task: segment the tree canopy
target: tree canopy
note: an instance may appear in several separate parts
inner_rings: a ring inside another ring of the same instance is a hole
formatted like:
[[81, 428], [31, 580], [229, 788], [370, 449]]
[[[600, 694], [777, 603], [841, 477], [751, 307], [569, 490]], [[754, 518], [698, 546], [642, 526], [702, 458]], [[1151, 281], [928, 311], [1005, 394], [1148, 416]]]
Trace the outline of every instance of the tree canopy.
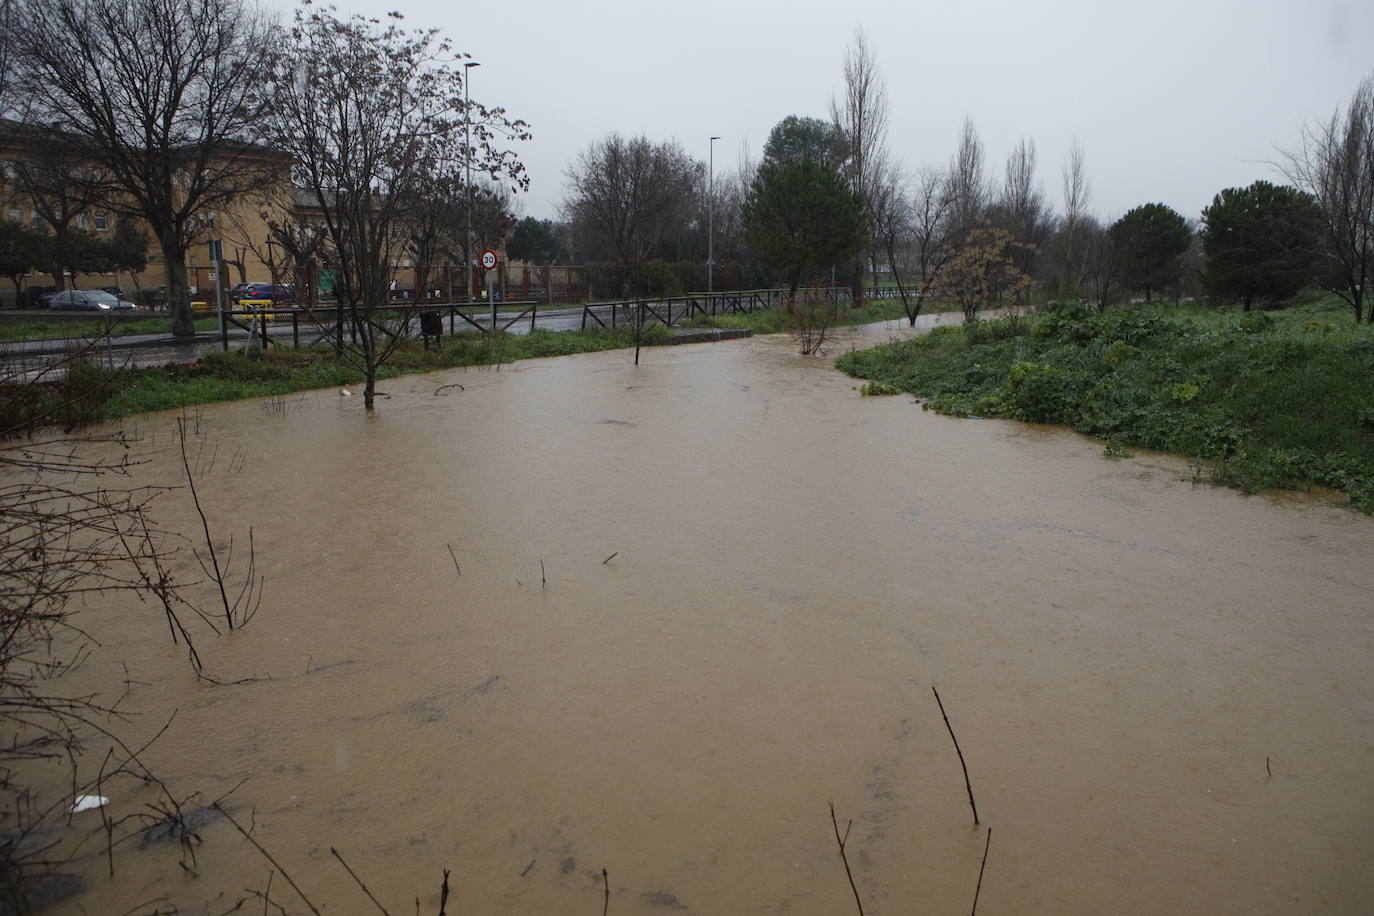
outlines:
[[1214, 197], [1212, 204], [1203, 211], [1202, 243], [1208, 262], [1202, 279], [1210, 295], [1240, 300], [1247, 311], [1256, 300], [1282, 301], [1294, 295], [1308, 283], [1316, 255], [1322, 215], [1315, 198], [1297, 189], [1260, 180], [1245, 188], [1227, 188]]
[[843, 132], [833, 123], [817, 118], [793, 115], [789, 115], [777, 123], [772, 129], [764, 146], [763, 155], [765, 160], [777, 164], [809, 158], [838, 167], [846, 159], [848, 142]]
[[557, 264], [565, 255], [563, 247], [551, 220], [542, 220], [527, 216], [517, 223], [506, 246], [507, 253], [511, 258], [537, 264]]
[[868, 241], [867, 223], [863, 201], [832, 165], [806, 157], [781, 163], [766, 161], [760, 165], [742, 208], [746, 242], [760, 263], [787, 271], [793, 298], [805, 269], [826, 269], [844, 263], [863, 250]]
[[1161, 203], [1151, 203], [1131, 209], [1111, 226], [1110, 233], [1119, 255], [1121, 278], [1126, 285], [1145, 290], [1147, 302], [1152, 292], [1176, 280], [1181, 272], [1180, 258], [1188, 249], [1192, 235], [1184, 218], [1170, 207]]
[[656, 144], [643, 136], [629, 138], [613, 133], [587, 147], [567, 170], [568, 192], [561, 209], [571, 225], [576, 246], [583, 257], [619, 261], [627, 265], [653, 257], [657, 249], [688, 222], [705, 169], [675, 141]]

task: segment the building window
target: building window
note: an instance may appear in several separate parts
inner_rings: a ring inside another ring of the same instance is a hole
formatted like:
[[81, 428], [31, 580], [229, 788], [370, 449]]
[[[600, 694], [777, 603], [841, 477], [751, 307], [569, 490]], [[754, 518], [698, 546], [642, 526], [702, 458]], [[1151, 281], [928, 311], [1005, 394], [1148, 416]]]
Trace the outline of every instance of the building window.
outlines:
[[37, 229], [41, 228], [43, 224], [43, 219], [37, 211], [31, 211], [31, 217], [30, 222], [32, 228]]
[[84, 212], [78, 214], [75, 221], [79, 229], [85, 230], [87, 225], [86, 215]]
[[10, 208], [8, 211], [8, 217], [13, 222], [22, 223], [23, 219], [22, 209], [18, 208]]
[[97, 212], [94, 217], [94, 223], [96, 230], [105, 231], [109, 229], [108, 220], [108, 215], [103, 212]]

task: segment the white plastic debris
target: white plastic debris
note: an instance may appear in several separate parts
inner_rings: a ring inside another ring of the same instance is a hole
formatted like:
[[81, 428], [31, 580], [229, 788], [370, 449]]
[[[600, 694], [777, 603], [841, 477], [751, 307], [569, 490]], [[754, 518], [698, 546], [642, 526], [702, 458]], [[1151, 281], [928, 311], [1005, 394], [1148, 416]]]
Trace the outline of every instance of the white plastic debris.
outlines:
[[76, 798], [75, 803], [71, 809], [72, 813], [78, 813], [87, 810], [102, 807], [108, 803], [108, 798], [98, 795], [81, 795]]
[[346, 397], [352, 395], [352, 392], [346, 389], [340, 389], [340, 395]]

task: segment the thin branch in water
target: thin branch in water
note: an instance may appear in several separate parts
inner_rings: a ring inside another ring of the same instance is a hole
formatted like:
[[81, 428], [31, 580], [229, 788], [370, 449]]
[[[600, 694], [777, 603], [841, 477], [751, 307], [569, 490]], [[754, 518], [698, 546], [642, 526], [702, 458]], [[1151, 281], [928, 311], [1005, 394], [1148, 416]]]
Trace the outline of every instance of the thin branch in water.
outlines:
[[833, 828], [839, 851], [856, 903], [860, 916], [864, 914], [860, 896], [854, 881], [845, 850], [847, 841], [852, 824], [852, 818], [848, 823], [843, 838], [838, 829], [838, 825], [832, 801], [829, 805]]
[[540, 561], [541, 571], [541, 589], [545, 588], [547, 583], [545, 572], [544, 560], [541, 557]]
[[607, 916], [609, 905], [610, 893], [607, 869], [603, 868], [602, 872], [604, 889], [604, 893], [603, 916]]
[[233, 540], [232, 535], [222, 563], [214, 544], [207, 518], [200, 501], [193, 471], [187, 454], [185, 421], [182, 417], [177, 419], [181, 455], [189, 490], [201, 521], [209, 562], [197, 550], [193, 552], [202, 569], [216, 583], [228, 631], [243, 627], [255, 616], [262, 602], [264, 577], [257, 576], [253, 528], [249, 528], [249, 556], [243, 584], [234, 601], [230, 602], [226, 584], [233, 558]]
[[980, 823], [964, 757], [937, 690], [932, 684], [932, 689], [940, 709], [943, 718], [956, 749], [963, 771], [967, 791], [975, 825], [976, 826]]
[[990, 843], [991, 827], [989, 827], [985, 844], [985, 849], [983, 855], [971, 912], [971, 916], [976, 916], [976, 911], [984, 872], [986, 865]]
[[461, 568], [451, 545], [452, 544], [445, 544], [448, 550], [456, 570], [459, 577], [461, 577]]
[[1270, 757], [1266, 756], [1265, 760], [1267, 777], [1272, 778], [1272, 771], [1270, 765]]
[[331, 846], [329, 851], [340, 863], [372, 902], [377, 906], [378, 910], [386, 916], [391, 916], [388, 912], [380, 903], [370, 891], [365, 884], [350, 867], [339, 853], [335, 847]]
[[213, 569], [212, 576], [218, 586], [228, 628], [231, 632], [234, 628], [234, 621], [224, 582], [224, 575], [221, 569], [206, 516], [200, 502], [186, 448], [186, 434], [184, 418], [178, 418], [177, 423], [182, 461], [191, 495], [196, 509], [201, 521], [207, 548]]
[[446, 916], [446, 906], [450, 892], [449, 881], [450, 870], [446, 868], [443, 871], [443, 880], [441, 888], [441, 895], [439, 916]]
[[618, 555], [618, 551], [612, 554], [602, 561], [602, 565], [606, 565], [613, 558]]
[[279, 871], [315, 916], [321, 916], [320, 912], [289, 875], [264, 847], [229, 814], [217, 801], [211, 807], [227, 819], [244, 838]]

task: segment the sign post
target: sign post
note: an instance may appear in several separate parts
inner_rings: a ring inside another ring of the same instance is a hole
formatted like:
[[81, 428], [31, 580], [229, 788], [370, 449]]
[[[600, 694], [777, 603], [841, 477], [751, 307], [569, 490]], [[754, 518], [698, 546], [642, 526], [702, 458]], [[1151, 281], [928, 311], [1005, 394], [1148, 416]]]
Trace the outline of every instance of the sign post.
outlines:
[[224, 306], [222, 285], [220, 279], [223, 269], [223, 263], [222, 241], [218, 239], [213, 239], [208, 242], [209, 255], [214, 269], [214, 281], [216, 297], [216, 308], [219, 320], [219, 327], [223, 348], [227, 351], [227, 326]]
[[480, 259], [486, 281], [487, 293], [491, 310], [491, 325], [490, 330], [493, 335], [497, 332], [497, 308], [494, 293], [494, 279], [493, 272], [499, 263], [497, 254], [494, 250], [488, 249], [482, 252]]

